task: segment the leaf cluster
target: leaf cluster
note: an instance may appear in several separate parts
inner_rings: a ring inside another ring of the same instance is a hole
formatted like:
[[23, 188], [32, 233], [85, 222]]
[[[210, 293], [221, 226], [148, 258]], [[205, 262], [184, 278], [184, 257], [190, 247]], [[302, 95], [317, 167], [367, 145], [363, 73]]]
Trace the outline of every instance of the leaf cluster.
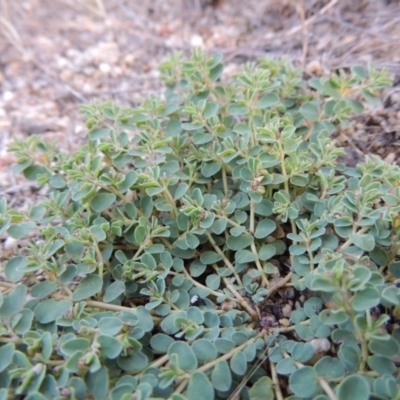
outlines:
[[46, 197], [26, 212], [9, 209], [4, 198], [0, 200], [0, 234], [21, 240], [22, 246], [4, 263], [3, 272], [8, 280], [0, 282], [0, 398], [53, 399], [138, 399], [205, 400], [234, 398], [238, 393], [242, 399], [392, 399], [400, 397], [398, 369], [400, 344], [398, 280], [400, 276], [400, 203], [399, 168], [372, 156], [352, 169], [337, 160], [344, 153], [331, 138], [356, 113], [363, 112], [365, 102], [376, 104], [379, 90], [390, 82], [385, 72], [357, 67], [327, 78], [303, 79], [302, 72], [286, 62], [262, 59], [256, 64], [246, 64], [240, 74], [224, 80], [221, 56], [208, 57], [197, 49], [188, 59], [176, 54], [160, 66], [166, 95], [149, 99], [136, 109], [121, 107], [111, 102], [82, 106], [88, 129], [88, 143], [73, 154], [63, 154], [34, 136], [9, 148], [19, 156], [16, 171], [48, 188]]

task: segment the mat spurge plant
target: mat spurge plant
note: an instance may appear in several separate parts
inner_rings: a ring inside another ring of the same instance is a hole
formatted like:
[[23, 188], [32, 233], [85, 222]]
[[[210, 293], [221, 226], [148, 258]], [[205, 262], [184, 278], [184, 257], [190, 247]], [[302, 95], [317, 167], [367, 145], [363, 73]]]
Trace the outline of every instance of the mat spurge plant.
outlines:
[[21, 239], [21, 246], [3, 262], [0, 304], [0, 399], [139, 399], [204, 400], [221, 399], [400, 399], [399, 378], [400, 344], [398, 280], [400, 276], [400, 169], [371, 155], [353, 169], [337, 161], [344, 151], [336, 146], [331, 136], [354, 114], [364, 110], [360, 97], [375, 103], [378, 90], [390, 82], [383, 72], [360, 68], [326, 78], [306, 80], [289, 63], [264, 59], [256, 65], [248, 64], [232, 79], [222, 79], [221, 56], [208, 57], [196, 50], [189, 59], [174, 55], [160, 67], [167, 88], [165, 96], [151, 98], [135, 109], [121, 107], [111, 102], [81, 107], [88, 124], [88, 143], [73, 154], [61, 154], [35, 136], [13, 144], [10, 149], [18, 155], [18, 171], [49, 189], [45, 198], [26, 212], [8, 209], [5, 199], [0, 200], [0, 230], [3, 238]]

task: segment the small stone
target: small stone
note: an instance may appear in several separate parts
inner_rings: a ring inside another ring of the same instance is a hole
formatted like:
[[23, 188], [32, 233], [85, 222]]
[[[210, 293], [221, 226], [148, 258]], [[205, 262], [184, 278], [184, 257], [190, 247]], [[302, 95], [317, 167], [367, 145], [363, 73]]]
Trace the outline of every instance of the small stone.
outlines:
[[192, 47], [198, 47], [202, 48], [204, 47], [204, 43], [203, 39], [200, 35], [194, 34], [196, 35], [192, 35], [190, 39], [190, 43]]
[[395, 160], [396, 156], [395, 153], [390, 153], [385, 157], [384, 161], [390, 164], [392, 164]]
[[287, 318], [289, 318], [292, 312], [292, 306], [290, 304], [286, 304], [286, 305], [282, 307], [282, 315]]
[[314, 348], [316, 353], [325, 353], [329, 351], [331, 346], [329, 340], [325, 338], [316, 338], [318, 339], [313, 339], [309, 342], [313, 347]]
[[102, 62], [99, 66], [99, 70], [104, 74], [109, 74], [111, 71], [111, 67], [108, 63]]
[[7, 102], [13, 99], [14, 97], [14, 93], [10, 91], [5, 91], [3, 94], [3, 99], [6, 103]]
[[290, 319], [284, 318], [279, 320], [279, 324], [283, 327], [285, 327], [285, 328], [290, 326], [290, 321], [288, 320]]
[[14, 249], [16, 249], [19, 242], [18, 240], [11, 237], [7, 237], [3, 245], [4, 247], [5, 255], [10, 256], [13, 252]]
[[305, 69], [307, 74], [309, 75], [322, 76], [323, 70], [321, 64], [318, 60], [312, 60], [306, 65]]
[[129, 54], [125, 56], [124, 61], [127, 67], [128, 66], [132, 66], [136, 63], [136, 59], [135, 55], [131, 54]]

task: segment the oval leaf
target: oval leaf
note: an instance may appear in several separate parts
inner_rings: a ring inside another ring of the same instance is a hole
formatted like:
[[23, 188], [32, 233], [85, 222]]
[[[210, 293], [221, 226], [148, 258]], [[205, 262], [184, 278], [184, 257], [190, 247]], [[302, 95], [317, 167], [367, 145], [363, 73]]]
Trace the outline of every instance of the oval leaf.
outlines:
[[103, 284], [103, 280], [97, 275], [89, 275], [81, 281], [73, 294], [72, 299], [75, 301], [80, 301], [89, 298], [94, 295], [98, 293], [101, 289]]
[[94, 211], [99, 213], [110, 207], [113, 202], [114, 202], [116, 198], [116, 194], [103, 192], [97, 194], [92, 198], [91, 203], [91, 207]]
[[207, 377], [203, 372], [198, 372], [192, 373], [188, 386], [186, 396], [188, 400], [214, 400], [215, 396], [213, 387]]
[[216, 365], [212, 372], [211, 379], [213, 385], [215, 389], [224, 392], [230, 389], [232, 382], [232, 378], [229, 366], [226, 360], [220, 360]]
[[355, 245], [363, 250], [367, 251], [371, 251], [374, 249], [375, 245], [375, 241], [374, 237], [370, 234], [354, 234], [350, 236], [351, 241], [355, 244]]

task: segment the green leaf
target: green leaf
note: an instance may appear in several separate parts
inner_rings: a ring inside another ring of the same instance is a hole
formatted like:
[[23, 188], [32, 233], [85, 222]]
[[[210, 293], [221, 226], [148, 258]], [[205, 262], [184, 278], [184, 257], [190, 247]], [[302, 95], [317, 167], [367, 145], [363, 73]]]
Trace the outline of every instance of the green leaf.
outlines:
[[107, 288], [105, 292], [103, 297], [103, 301], [107, 303], [112, 301], [122, 294], [125, 290], [125, 284], [121, 281], [115, 281], [109, 286]]
[[185, 183], [181, 183], [176, 189], [174, 195], [174, 200], [178, 200], [179, 199], [186, 193], [189, 186]]
[[94, 211], [99, 213], [105, 210], [112, 205], [112, 204], [116, 199], [116, 195], [112, 193], [104, 192], [100, 192], [102, 193], [98, 193], [92, 198], [91, 203], [91, 207]]
[[222, 255], [219, 254], [213, 251], [207, 251], [203, 253], [202, 253], [200, 257], [200, 261], [204, 264], [207, 265], [216, 263], [222, 260], [223, 259]]
[[313, 356], [315, 351], [313, 346], [311, 344], [307, 343], [298, 343], [293, 347], [292, 352], [292, 356], [295, 361], [301, 362], [303, 363], [309, 361]]
[[345, 323], [349, 318], [348, 314], [345, 311], [341, 310], [332, 310], [326, 309], [321, 312], [319, 316], [322, 322], [323, 322], [327, 325], [337, 325]]
[[100, 369], [93, 373], [89, 372], [86, 376], [87, 387], [90, 393], [91, 393], [95, 400], [103, 400], [107, 398], [109, 386], [109, 375], [106, 367], [102, 366]]
[[254, 261], [257, 259], [257, 255], [252, 252], [248, 250], [240, 250], [235, 253], [235, 261], [242, 264], [249, 263]]
[[219, 163], [211, 163], [209, 164], [205, 164], [201, 169], [201, 173], [206, 177], [210, 177], [214, 175], [220, 171], [221, 169], [221, 164]]
[[249, 113], [249, 108], [245, 106], [237, 104], [230, 104], [227, 109], [228, 114], [234, 116], [245, 115]]
[[397, 354], [400, 350], [400, 346], [398, 342], [393, 337], [389, 337], [389, 339], [385, 338], [384, 340], [374, 339], [370, 340], [369, 344], [368, 346], [370, 351], [374, 354], [380, 355], [388, 357], [392, 357], [394, 355], [392, 354]]
[[359, 78], [363, 80], [365, 80], [367, 78], [367, 74], [365, 70], [362, 66], [353, 66], [351, 69], [352, 73]]
[[230, 389], [232, 382], [232, 378], [229, 366], [226, 360], [218, 361], [213, 370], [211, 376], [211, 381], [215, 389], [224, 392]]
[[318, 275], [314, 277], [310, 283], [309, 287], [310, 289], [315, 291], [332, 292], [336, 292], [338, 288], [337, 287], [331, 277], [320, 275]]
[[196, 370], [198, 365], [196, 356], [191, 347], [186, 343], [181, 341], [177, 341], [171, 345], [168, 349], [168, 355], [177, 354], [179, 362], [179, 367], [186, 371], [192, 371]]
[[55, 320], [62, 317], [65, 313], [71, 309], [73, 305], [71, 301], [67, 300], [46, 299], [38, 304], [35, 308], [34, 313], [37, 320], [42, 324], [46, 324]]
[[345, 368], [343, 364], [339, 359], [328, 356], [325, 356], [316, 363], [315, 367], [314, 367], [319, 376], [325, 377], [329, 379], [336, 379], [344, 376], [345, 372]]
[[139, 244], [143, 243], [146, 237], [146, 229], [144, 226], [138, 225], [140, 226], [137, 226], [134, 232], [135, 241], [138, 245]]
[[103, 281], [100, 276], [96, 275], [89, 275], [81, 281], [75, 290], [72, 297], [73, 301], [79, 301], [90, 298], [90, 297], [95, 295], [102, 289]]
[[132, 170], [127, 173], [126, 172], [125, 178], [121, 185], [120, 184], [119, 189], [121, 193], [125, 193], [137, 180], [138, 176], [136, 172]]
[[339, 358], [343, 363], [348, 373], [349, 372], [356, 372], [359, 367], [360, 359], [360, 354], [359, 347], [351, 346], [343, 344], [342, 344], [337, 354]]
[[337, 388], [337, 396], [338, 400], [351, 400], [355, 399], [360, 400], [366, 400], [370, 399], [371, 392], [370, 387], [367, 380], [363, 376], [359, 375], [352, 375], [347, 377], [341, 382]]
[[379, 291], [374, 288], [366, 288], [366, 289], [358, 291], [353, 298], [352, 304], [355, 311], [364, 311], [376, 306], [379, 304], [380, 296]]
[[350, 240], [357, 246], [363, 250], [367, 251], [371, 251], [374, 249], [375, 245], [375, 241], [374, 237], [370, 234], [354, 234], [350, 236]]
[[279, 361], [276, 366], [277, 372], [281, 375], [289, 375], [298, 369], [297, 368], [295, 362], [293, 358], [289, 357], [290, 358], [285, 358]]
[[291, 245], [289, 248], [290, 254], [294, 256], [298, 256], [304, 254], [307, 250], [304, 246], [298, 245]]
[[361, 92], [365, 100], [370, 104], [375, 105], [379, 105], [381, 102], [380, 98], [376, 96], [369, 91], [365, 89], [362, 89]]
[[151, 315], [147, 309], [143, 306], [139, 306], [136, 311], [136, 315], [139, 321], [140, 321], [140, 325], [141, 329], [145, 332], [150, 332], [153, 328], [154, 324], [153, 319]]
[[218, 355], [217, 349], [214, 344], [210, 341], [206, 339], [202, 338], [202, 339], [195, 340], [192, 344], [192, 349], [196, 356], [199, 363], [204, 364], [208, 362], [216, 359]]
[[254, 236], [258, 239], [260, 239], [265, 238], [275, 231], [276, 227], [276, 223], [272, 220], [265, 219], [258, 223], [254, 234]]
[[8, 366], [11, 363], [15, 348], [14, 344], [12, 343], [6, 343], [8, 344], [3, 344], [0, 348], [0, 373], [2, 373]]
[[368, 366], [375, 371], [380, 375], [391, 375], [395, 372], [396, 368], [396, 367], [393, 361], [388, 358], [383, 356], [379, 356], [375, 355], [376, 356], [372, 356], [368, 357], [367, 362]]
[[221, 278], [219, 275], [215, 274], [211, 274], [206, 277], [206, 286], [212, 290], [218, 290], [219, 286], [220, 286]]
[[4, 296], [2, 304], [0, 308], [0, 318], [5, 318], [13, 316], [21, 310], [24, 303], [25, 303], [26, 299], [27, 290], [25, 286], [21, 284], [8, 294]]
[[242, 376], [246, 373], [247, 369], [247, 360], [245, 356], [242, 352], [238, 352], [231, 358], [230, 363], [230, 367], [234, 373], [240, 376]]
[[207, 133], [196, 133], [192, 138], [194, 144], [199, 145], [205, 144], [211, 142], [214, 138], [215, 137], [211, 134]]
[[207, 103], [203, 112], [203, 115], [205, 119], [208, 119], [215, 115], [218, 112], [219, 106], [217, 103], [213, 102], [207, 102]]
[[46, 174], [48, 174], [48, 170], [43, 166], [36, 165], [32, 165], [25, 169], [24, 168], [23, 174], [27, 180], [35, 181], [37, 180], [39, 175]]
[[307, 366], [299, 369], [293, 372], [289, 379], [289, 385], [294, 394], [302, 398], [310, 398], [316, 395], [320, 391], [318, 380], [318, 376], [315, 371], [312, 367]]
[[49, 182], [49, 183], [53, 188], [60, 189], [64, 188], [66, 185], [66, 183], [63, 177], [59, 174], [56, 174], [52, 176]]
[[221, 63], [219, 64], [218, 64], [210, 70], [209, 75], [210, 79], [214, 82], [220, 77], [223, 71], [223, 64]]
[[126, 372], [135, 373], [142, 371], [145, 369], [148, 363], [148, 358], [140, 351], [135, 351], [129, 355], [125, 356], [120, 355], [117, 359], [117, 363], [120, 368]]
[[20, 239], [24, 237], [30, 233], [35, 229], [36, 225], [34, 222], [23, 222], [19, 223], [13, 224], [8, 228], [7, 232], [12, 238], [16, 239]]
[[106, 138], [110, 134], [112, 130], [109, 128], [93, 128], [95, 129], [91, 129], [88, 134], [90, 140], [94, 141], [95, 140]]
[[176, 119], [170, 119], [167, 125], [166, 130], [166, 135], [167, 137], [178, 136], [181, 134], [182, 130], [182, 126], [180, 121]]
[[307, 102], [303, 103], [299, 110], [299, 111], [303, 116], [303, 117], [312, 121], [317, 121], [319, 113], [318, 108], [316, 105], [310, 102]]
[[34, 316], [34, 314], [32, 310], [24, 308], [13, 318], [12, 325], [14, 330], [17, 334], [22, 336], [23, 335], [28, 331], [30, 330]]
[[214, 400], [215, 396], [214, 390], [212, 385], [205, 374], [202, 372], [197, 371], [192, 374], [190, 378], [186, 394], [188, 400]]
[[396, 306], [399, 305], [400, 301], [399, 297], [399, 292], [398, 288], [394, 285], [390, 286], [388, 286], [382, 291], [381, 295], [384, 300]]
[[32, 287], [31, 294], [34, 297], [38, 299], [42, 299], [46, 297], [56, 290], [58, 286], [55, 282], [48, 281], [44, 281], [37, 284]]
[[267, 260], [273, 257], [276, 253], [276, 247], [270, 244], [266, 244], [268, 245], [263, 245], [260, 249], [258, 253], [259, 259], [263, 261]]
[[222, 217], [224, 218], [217, 219], [214, 221], [212, 226], [211, 227], [212, 232], [218, 235], [222, 233], [226, 228], [227, 224], [227, 219], [226, 217]]
[[118, 357], [118, 356], [121, 352], [123, 348], [123, 347], [120, 340], [111, 336], [102, 335], [98, 335], [97, 341], [100, 346], [100, 350], [102, 355], [110, 359], [114, 359]]
[[[284, 152], [287, 154], [294, 153], [300, 144], [295, 140], [291, 138], [287, 138], [283, 143]], [[291, 182], [299, 186], [304, 186], [306, 185], [308, 180], [308, 176], [306, 175], [295, 175], [291, 178]]]
[[60, 350], [64, 355], [69, 356], [73, 355], [75, 352], [79, 351], [83, 353], [85, 353], [89, 348], [91, 343], [89, 339], [85, 338], [73, 338], [73, 339], [65, 341], [62, 345]]
[[162, 333], [158, 333], [152, 337], [150, 341], [151, 348], [155, 351], [162, 354], [167, 353], [169, 347], [174, 343], [174, 339], [169, 336]]
[[204, 264], [199, 260], [194, 260], [191, 264], [189, 269], [190, 271], [190, 275], [193, 277], [198, 277], [202, 275], [206, 268], [206, 265]]
[[102, 317], [98, 324], [99, 332], [103, 335], [114, 336], [119, 333], [123, 325], [121, 319], [120, 319], [116, 317]]
[[254, 237], [246, 234], [242, 234], [236, 237], [232, 236], [228, 237], [227, 243], [227, 247], [231, 250], [237, 251], [240, 250], [244, 249], [249, 246], [254, 242]]
[[249, 392], [250, 400], [274, 400], [275, 398], [274, 392], [273, 383], [270, 377], [266, 376], [264, 376], [257, 380], [257, 381], [251, 388]]
[[280, 100], [278, 96], [274, 93], [270, 93], [261, 98], [257, 103], [255, 107], [257, 109], [262, 109], [270, 107], [278, 103], [279, 103]]

